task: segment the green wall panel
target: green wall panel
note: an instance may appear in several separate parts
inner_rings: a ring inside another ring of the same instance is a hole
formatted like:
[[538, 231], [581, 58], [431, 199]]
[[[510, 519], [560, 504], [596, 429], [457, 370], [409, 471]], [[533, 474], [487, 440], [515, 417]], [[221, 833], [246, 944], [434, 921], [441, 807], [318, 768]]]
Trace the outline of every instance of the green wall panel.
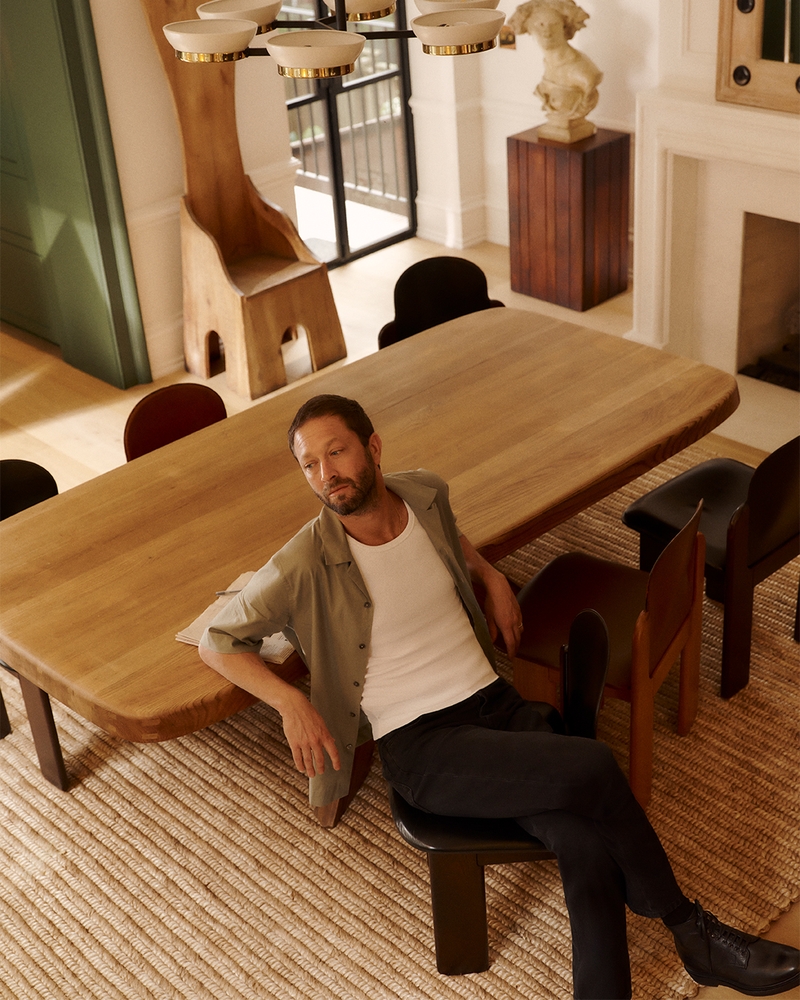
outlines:
[[[16, 127], [13, 144], [14, 164], [3, 149], [3, 217], [4, 269], [0, 274], [3, 318], [19, 323], [21, 289], [25, 283], [5, 267], [20, 267], [34, 255], [40, 262], [39, 287], [45, 288], [38, 312], [47, 316], [48, 337], [60, 344], [65, 362], [122, 388], [151, 380], [88, 0], [2, 0], [4, 106], [10, 106]], [[29, 246], [25, 246], [24, 218], [27, 214]], [[20, 184], [10, 178], [21, 177], [24, 203], [20, 204]], [[7, 284], [13, 283], [14, 291], [6, 293]], [[29, 315], [37, 313], [30, 303]]]

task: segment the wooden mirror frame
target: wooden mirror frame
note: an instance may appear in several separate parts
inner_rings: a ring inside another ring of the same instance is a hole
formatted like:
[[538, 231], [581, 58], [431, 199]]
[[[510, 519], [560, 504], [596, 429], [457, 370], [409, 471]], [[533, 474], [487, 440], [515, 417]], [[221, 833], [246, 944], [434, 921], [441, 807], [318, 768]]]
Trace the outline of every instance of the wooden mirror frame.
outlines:
[[720, 11], [717, 66], [716, 99], [722, 101], [781, 111], [800, 113], [800, 64], [766, 60], [761, 57], [762, 47], [764, 2], [759, 0], [720, 0]]

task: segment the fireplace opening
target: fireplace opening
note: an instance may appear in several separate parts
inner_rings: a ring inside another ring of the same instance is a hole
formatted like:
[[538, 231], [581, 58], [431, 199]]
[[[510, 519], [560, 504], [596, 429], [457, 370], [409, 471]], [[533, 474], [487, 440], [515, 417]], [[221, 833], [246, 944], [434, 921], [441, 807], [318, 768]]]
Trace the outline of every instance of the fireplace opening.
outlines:
[[800, 392], [800, 223], [745, 212], [739, 321], [737, 369], [742, 374]]

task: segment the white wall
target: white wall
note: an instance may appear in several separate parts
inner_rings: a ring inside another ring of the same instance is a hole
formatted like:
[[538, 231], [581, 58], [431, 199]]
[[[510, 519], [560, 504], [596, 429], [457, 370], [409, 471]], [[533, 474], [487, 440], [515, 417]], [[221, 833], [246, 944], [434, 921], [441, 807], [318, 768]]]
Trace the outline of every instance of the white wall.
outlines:
[[[533, 93], [543, 73], [542, 52], [534, 36], [518, 36], [514, 50], [499, 47], [487, 53], [449, 58], [423, 55], [416, 42], [411, 42], [412, 87], [419, 176], [419, 235], [457, 248], [486, 240], [508, 246], [508, 218], [506, 140], [510, 136], [545, 122], [540, 102]], [[577, 33], [571, 44], [590, 57], [604, 74], [599, 103], [589, 119], [601, 127], [633, 132], [637, 93], [658, 83], [659, 0], [583, 0], [580, 5], [591, 15], [586, 27]], [[459, 156], [444, 150], [443, 136], [458, 135]], [[501, 0], [499, 7], [509, 18], [518, 5], [514, 0]], [[474, 191], [482, 185], [482, 211], [478, 211]], [[409, 0], [409, 18], [415, 14], [413, 0]]]
[[[184, 191], [182, 156], [177, 121], [167, 80], [139, 0], [90, 0], [134, 267], [153, 377], [160, 377], [183, 366], [179, 200]], [[241, 60], [236, 67], [237, 116], [244, 165], [263, 195], [294, 216], [293, 176], [282, 82], [268, 58]]]

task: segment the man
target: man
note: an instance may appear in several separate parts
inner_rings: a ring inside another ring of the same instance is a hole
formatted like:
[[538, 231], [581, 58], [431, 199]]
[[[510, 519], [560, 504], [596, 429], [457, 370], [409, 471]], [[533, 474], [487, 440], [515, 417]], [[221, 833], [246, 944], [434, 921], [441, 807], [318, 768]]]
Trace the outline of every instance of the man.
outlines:
[[[520, 609], [504, 576], [483, 559], [457, 529], [443, 480], [423, 470], [384, 476], [380, 466], [382, 443], [359, 404], [338, 396], [316, 396], [300, 408], [289, 431], [289, 446], [322, 506], [321, 513], [280, 550], [208, 628], [199, 650], [204, 662], [279, 711], [296, 767], [310, 777], [311, 804], [322, 805], [347, 794], [355, 745], [373, 729], [387, 781], [414, 806], [438, 814], [515, 818], [525, 830], [542, 840], [558, 858], [571, 923], [575, 997], [608, 1000], [631, 997], [631, 986], [624, 908], [665, 921], [689, 973], [702, 984], [725, 984], [749, 995], [770, 996], [800, 983], [800, 952], [727, 928], [681, 892], [659, 841], [606, 744], [557, 734], [535, 705], [524, 701], [493, 669], [493, 640], [501, 635], [512, 657], [522, 629]], [[311, 701], [268, 669], [257, 654], [262, 637], [282, 630], [305, 659], [311, 678]], [[473, 592], [471, 578], [482, 583], [486, 593], [484, 619]]]

